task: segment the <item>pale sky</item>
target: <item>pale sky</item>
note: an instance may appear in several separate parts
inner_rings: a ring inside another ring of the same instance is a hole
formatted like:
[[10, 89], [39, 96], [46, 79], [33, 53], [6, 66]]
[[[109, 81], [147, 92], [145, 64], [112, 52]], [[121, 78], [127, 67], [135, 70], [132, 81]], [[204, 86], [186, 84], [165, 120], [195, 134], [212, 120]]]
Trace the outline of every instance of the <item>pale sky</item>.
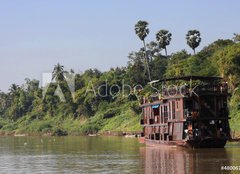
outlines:
[[149, 1], [143, 0], [123, 0], [119, 1], [107, 0], [41, 0], [37, 1], [31, 0], [0, 0], [0, 90], [7, 91], [9, 87], [12, 83], [22, 84], [25, 78], [34, 78], [41, 80], [42, 73], [51, 72], [55, 64], [59, 63], [64, 65], [68, 69], [72, 68], [78, 73], [90, 68], [97, 68], [103, 71], [110, 69], [112, 67], [125, 66], [128, 60], [127, 56], [129, 52], [139, 49], [142, 45], [134, 31], [134, 25], [139, 20], [145, 20], [149, 22], [150, 33], [146, 40], [149, 41], [155, 40], [155, 33], [161, 29], [168, 29], [172, 34], [172, 41], [168, 49], [170, 53], [185, 49], [192, 53], [186, 43], [185, 36], [188, 30], [195, 29], [201, 31], [202, 41], [197, 51], [219, 38], [225, 39], [233, 37], [233, 33], [240, 33], [239, 11], [240, 1], [236, 0], [203, 0], [199, 1], [187, 0], [182, 1], [176, 0], [170, 0], [166, 1], [154, 0]]

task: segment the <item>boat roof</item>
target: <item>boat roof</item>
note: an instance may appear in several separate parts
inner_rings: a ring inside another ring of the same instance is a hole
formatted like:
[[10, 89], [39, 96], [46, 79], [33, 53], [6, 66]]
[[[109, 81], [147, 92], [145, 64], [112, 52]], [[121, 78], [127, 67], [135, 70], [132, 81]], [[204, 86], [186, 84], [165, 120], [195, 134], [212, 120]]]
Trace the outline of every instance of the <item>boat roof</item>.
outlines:
[[160, 79], [155, 81], [155, 82], [159, 82], [170, 81], [183, 80], [187, 81], [194, 80], [209, 81], [214, 81], [223, 79], [221, 78], [223, 77], [211, 76], [196, 76], [190, 75], [192, 76], [183, 76], [175, 77]]

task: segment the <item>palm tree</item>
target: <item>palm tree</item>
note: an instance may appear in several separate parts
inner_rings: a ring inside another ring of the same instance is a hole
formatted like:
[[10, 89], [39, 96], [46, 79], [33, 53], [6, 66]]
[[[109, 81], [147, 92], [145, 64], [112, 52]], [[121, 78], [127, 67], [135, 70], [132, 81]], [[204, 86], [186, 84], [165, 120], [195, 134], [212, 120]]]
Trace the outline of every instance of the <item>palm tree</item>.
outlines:
[[7, 103], [7, 94], [6, 94], [2, 92], [1, 91], [0, 89], [0, 113], [4, 111], [6, 109]]
[[150, 68], [149, 70], [148, 60], [146, 48], [145, 39], [146, 37], [149, 33], [148, 22], [144, 21], [141, 21], [141, 20], [136, 23], [138, 24], [135, 24], [135, 31], [136, 35], [140, 38], [141, 41], [143, 41], [144, 49], [145, 53], [145, 57], [146, 69], [147, 67], [149, 81], [151, 81]]
[[233, 41], [238, 43], [239, 41], [240, 43], [240, 34], [238, 34], [234, 33]]
[[197, 30], [189, 30], [187, 34], [186, 35], [187, 44], [193, 49], [195, 55], [195, 48], [198, 47], [201, 41], [200, 32]]
[[161, 29], [163, 30], [158, 31], [156, 34], [156, 39], [159, 44], [159, 47], [163, 49], [165, 49], [165, 53], [167, 57], [167, 50], [166, 46], [170, 44], [172, 34], [167, 30]]
[[9, 92], [10, 90], [10, 95], [15, 95], [18, 91], [20, 88], [18, 85], [14, 84], [13, 83], [10, 87]]
[[29, 78], [25, 78], [25, 86], [27, 91], [30, 92], [37, 91], [39, 87], [39, 81], [35, 79], [31, 80]]
[[54, 78], [57, 82], [61, 82], [65, 79], [64, 74], [68, 72], [64, 70], [64, 66], [59, 64], [59, 62], [56, 66], [55, 64], [52, 74], [52, 80], [54, 80]]

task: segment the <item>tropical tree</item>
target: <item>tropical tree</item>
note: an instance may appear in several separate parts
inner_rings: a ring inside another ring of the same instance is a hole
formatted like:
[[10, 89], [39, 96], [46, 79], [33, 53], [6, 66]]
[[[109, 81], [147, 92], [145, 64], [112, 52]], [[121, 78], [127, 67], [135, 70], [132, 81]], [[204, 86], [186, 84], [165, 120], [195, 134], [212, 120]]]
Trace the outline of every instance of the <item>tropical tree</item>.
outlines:
[[39, 81], [35, 79], [32, 80], [28, 78], [25, 78], [25, 84], [27, 92], [31, 92], [36, 91], [39, 89]]
[[158, 43], [160, 48], [164, 49], [165, 51], [166, 57], [167, 55], [167, 50], [166, 45], [167, 47], [170, 43], [172, 34], [167, 30], [161, 29], [163, 30], [158, 31], [156, 34], [156, 39]]
[[12, 84], [9, 89], [10, 95], [15, 95], [18, 91], [20, 88], [18, 85], [14, 84]]
[[147, 83], [148, 79], [148, 78], [144, 72], [144, 68], [145, 70], [146, 66], [144, 66], [144, 64], [145, 60], [144, 55], [142, 51], [137, 51], [139, 52], [133, 52], [129, 53], [128, 59], [129, 57], [128, 68], [128, 73], [126, 75], [128, 80], [132, 85], [136, 83], [139, 84], [143, 84]]
[[8, 103], [10, 103], [8, 95], [3, 92], [0, 91], [0, 118], [9, 106], [10, 104]]
[[148, 48], [147, 52], [147, 56], [150, 58], [151, 62], [153, 61], [153, 57], [159, 56], [160, 54], [161, 48], [159, 48], [158, 44], [156, 42], [152, 41], [148, 44], [146, 44], [147, 50]]
[[135, 31], [136, 35], [140, 38], [141, 42], [142, 40], [143, 42], [145, 53], [145, 62], [148, 73], [149, 82], [150, 80], [151, 82], [150, 68], [149, 70], [148, 60], [146, 48], [145, 39], [146, 37], [149, 33], [148, 22], [144, 21], [141, 21], [141, 20], [136, 23], [138, 24], [135, 24]]
[[221, 77], [228, 80], [230, 88], [233, 89], [235, 89], [240, 83], [240, 45], [238, 44], [233, 44], [235, 45], [230, 45], [222, 49], [221, 49], [214, 54], [212, 58], [212, 61], [217, 68]]
[[196, 49], [199, 45], [201, 41], [200, 32], [197, 30], [189, 30], [187, 34], [186, 35], [187, 44], [193, 49], [195, 55], [195, 47]]
[[59, 62], [56, 66], [55, 64], [52, 74], [52, 80], [54, 80], [54, 78], [57, 82], [61, 82], [65, 79], [64, 74], [68, 72], [64, 70], [64, 66], [59, 64]]
[[234, 42], [240, 42], [240, 35], [235, 33], [234, 32], [234, 37], [233, 38]]

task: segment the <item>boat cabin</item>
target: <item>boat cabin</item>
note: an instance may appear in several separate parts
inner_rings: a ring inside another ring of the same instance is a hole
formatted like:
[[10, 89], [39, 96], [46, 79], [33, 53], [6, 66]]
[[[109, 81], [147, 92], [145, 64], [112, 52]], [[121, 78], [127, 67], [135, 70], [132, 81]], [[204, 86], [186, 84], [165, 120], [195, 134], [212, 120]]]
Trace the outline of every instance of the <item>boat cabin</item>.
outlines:
[[216, 142], [219, 146], [224, 146], [229, 136], [229, 128], [227, 103], [228, 91], [227, 83], [220, 81], [223, 80], [219, 77], [188, 76], [187, 76], [181, 77], [158, 80], [158, 82], [162, 83], [162, 91], [157, 95], [152, 96], [149, 98], [144, 98], [141, 105], [142, 109], [142, 115], [141, 124], [143, 127], [143, 135], [145, 139], [155, 143], [174, 142], [186, 142], [192, 146], [215, 146]]

